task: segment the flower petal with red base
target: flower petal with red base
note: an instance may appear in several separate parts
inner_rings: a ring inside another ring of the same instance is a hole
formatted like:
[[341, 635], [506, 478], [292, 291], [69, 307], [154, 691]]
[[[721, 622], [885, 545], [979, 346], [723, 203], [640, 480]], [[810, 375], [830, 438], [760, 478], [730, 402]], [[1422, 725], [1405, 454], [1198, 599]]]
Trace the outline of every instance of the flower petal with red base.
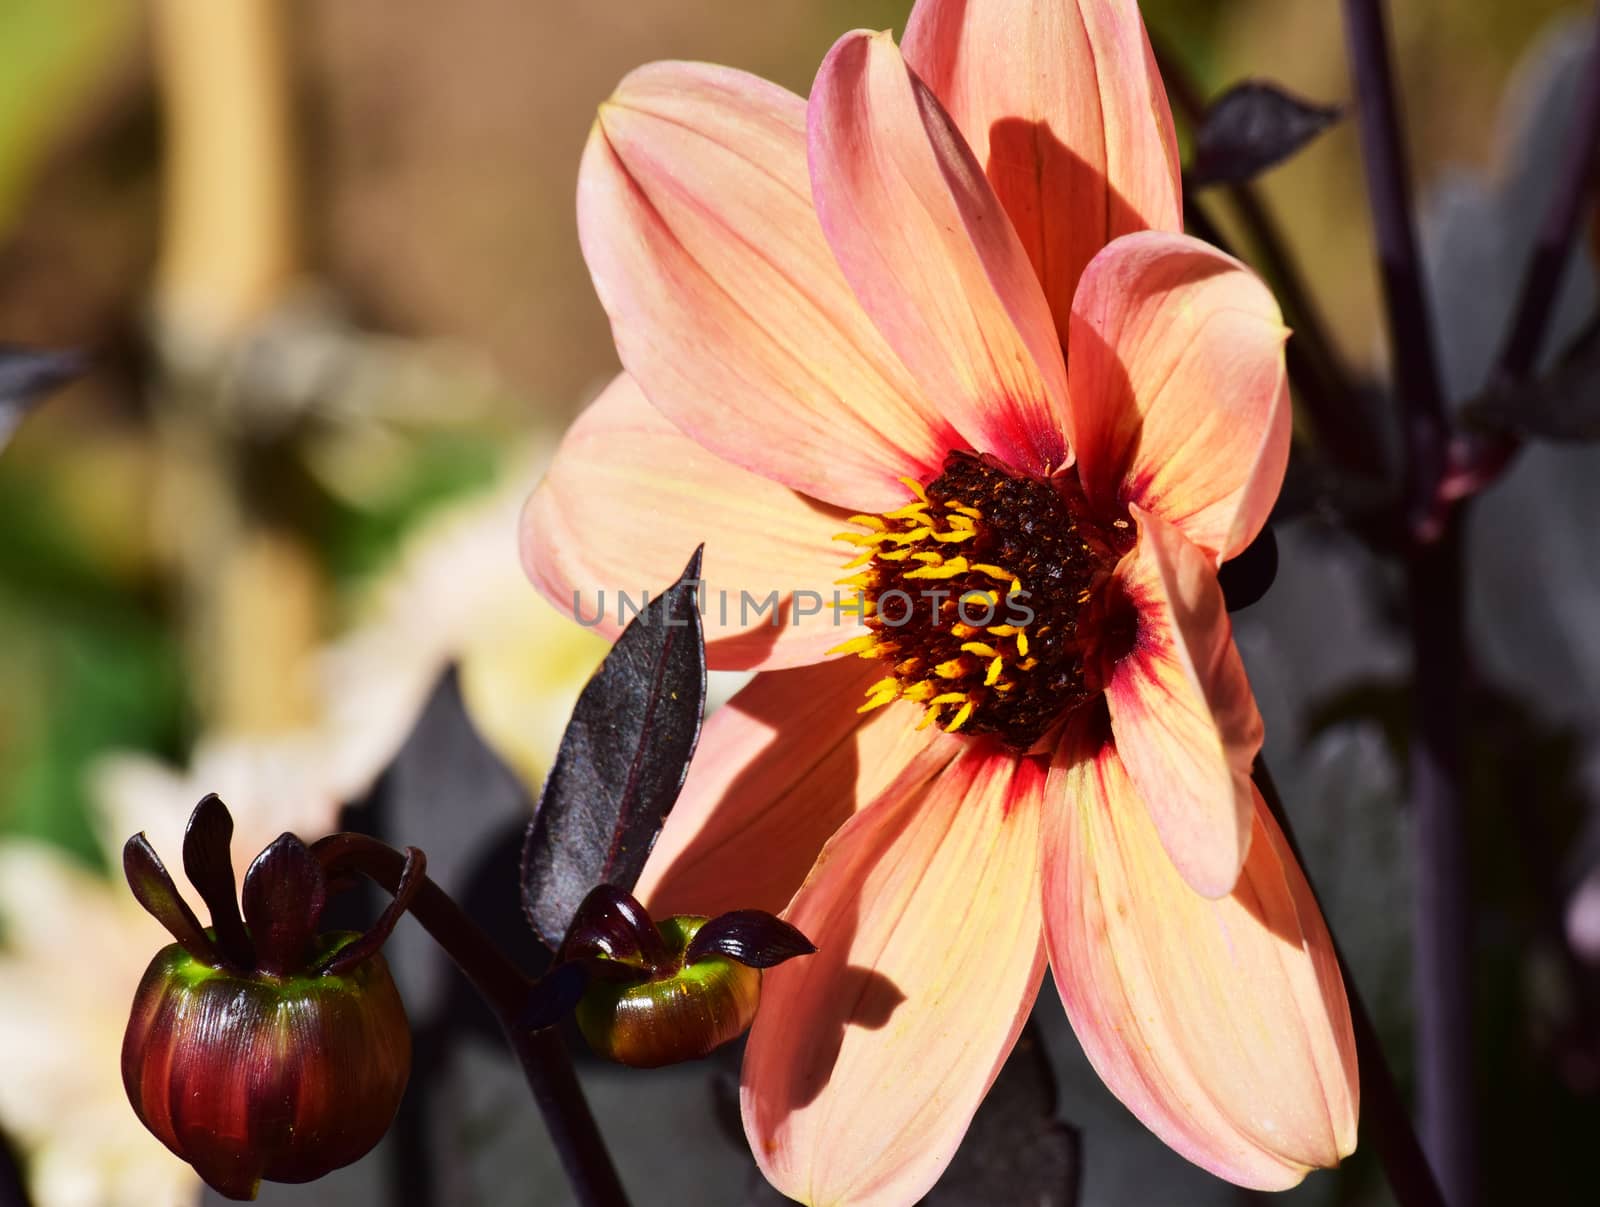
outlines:
[[704, 64], [655, 63], [631, 72], [600, 111], [579, 171], [578, 212], [581, 244], [624, 364], [654, 403], [688, 434], [730, 462], [851, 510], [881, 510], [902, 501], [901, 475], [927, 480], [955, 439], [949, 424], [922, 396], [865, 315], [835, 264], [812, 205], [805, 150], [805, 101], [778, 86], [736, 70]]
[[1063, 1003], [1088, 1058], [1108, 1087], [1139, 1119], [1177, 1152], [1218, 1176], [1247, 1187], [1278, 1191], [1297, 1184], [1310, 1169], [1334, 1165], [1354, 1149], [1360, 1090], [1348, 1005], [1327, 930], [1295, 860], [1259, 796], [1255, 797], [1251, 854], [1235, 891], [1215, 901], [1194, 893], [1171, 866], [1139, 795], [1110, 744], [1068, 740], [1051, 770], [1044, 813], [1045, 923], [1050, 959]]
[[931, 1187], [950, 1160], [1028, 1015], [1044, 972], [1038, 879], [1039, 805], [1044, 776], [1036, 763], [970, 746], [938, 776], [923, 786], [889, 793], [846, 825], [827, 846], [786, 915], [818, 947], [818, 952], [765, 973], [761, 1004], [745, 1054], [741, 1096], [746, 1132], [761, 1170], [781, 1192], [811, 1204], [914, 1202]]
[[826, 237], [858, 298], [927, 394], [974, 448], [999, 455], [1020, 469], [1043, 473], [1061, 466], [1069, 457], [1065, 436], [1067, 380], [1053, 320], [1023, 248], [969, 148], [932, 93], [909, 71], [889, 35], [858, 31], [841, 38], [823, 62], [813, 87], [808, 114], [812, 192]]
[[1043, 286], [1065, 345], [1072, 300], [1085, 265], [1113, 238], [1144, 229], [1182, 230], [1181, 190], [1176, 139], [1167, 101], [1136, 4], [1091, 0], [922, 0], [913, 7], [904, 38], [904, 56], [954, 118], [1009, 216]]
[[855, 594], [834, 585], [853, 549], [832, 540], [847, 524], [843, 514], [760, 476], [728, 464], [680, 432], [647, 401], [631, 378], [622, 374], [579, 417], [567, 433], [548, 474], [526, 505], [520, 528], [524, 568], [547, 599], [612, 638], [631, 616], [620, 595], [640, 606], [645, 591], [653, 592], [678, 579], [686, 553], [703, 540], [704, 621], [708, 664], [713, 670], [802, 665], [816, 661], [860, 626], [847, 607]]
[[918, 707], [902, 701], [863, 715], [855, 711], [869, 683], [882, 675], [882, 668], [850, 658], [805, 668], [762, 673], [708, 719], [687, 778], [635, 891], [655, 914], [717, 914], [746, 907], [781, 912], [804, 880], [825, 842], [855, 813], [905, 775], [921, 783], [943, 767], [961, 750], [961, 740], [934, 730], [917, 731]]
[[1288, 456], [1291, 420], [1283, 347], [1287, 332], [1270, 291], [1247, 267], [1206, 244], [1186, 236], [1149, 232], [1127, 236], [1107, 246], [1087, 267], [1073, 303], [1069, 374], [1074, 405], [1072, 435], [1083, 483], [1092, 500], [1137, 504], [1166, 518], [1218, 562], [1241, 552], [1261, 529], [1281, 486]]
[[1121, 591], [1139, 615], [1135, 647], [1116, 665], [1105, 690], [1118, 749], [1175, 866], [1196, 891], [1213, 898], [1232, 891], [1252, 838], [1253, 790], [1249, 772], [1264, 739], [1262, 721], [1232, 635], [1231, 624], [1212, 563], [1172, 525], [1134, 506], [1139, 542], [1116, 569]]

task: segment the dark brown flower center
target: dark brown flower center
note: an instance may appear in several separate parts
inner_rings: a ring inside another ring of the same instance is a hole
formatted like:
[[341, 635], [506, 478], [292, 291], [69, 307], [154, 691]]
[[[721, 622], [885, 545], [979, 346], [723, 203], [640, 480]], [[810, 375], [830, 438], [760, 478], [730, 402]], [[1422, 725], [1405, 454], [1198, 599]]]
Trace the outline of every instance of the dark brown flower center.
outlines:
[[990, 457], [963, 452], [950, 454], [940, 475], [925, 486], [906, 479], [915, 498], [905, 506], [878, 516], [851, 517], [863, 531], [839, 536], [860, 550], [847, 567], [860, 572], [843, 583], [860, 588], [867, 632], [832, 651], [884, 662], [887, 674], [869, 688], [864, 711], [904, 698], [926, 707], [922, 726], [937, 724], [951, 732], [994, 736], [1009, 747], [1025, 751], [1068, 713], [1101, 691], [1090, 635], [1104, 629], [1100, 588], [1132, 535], [1126, 518], [1101, 526], [1089, 516], [1073, 475], [1048, 480], [1017, 474]]

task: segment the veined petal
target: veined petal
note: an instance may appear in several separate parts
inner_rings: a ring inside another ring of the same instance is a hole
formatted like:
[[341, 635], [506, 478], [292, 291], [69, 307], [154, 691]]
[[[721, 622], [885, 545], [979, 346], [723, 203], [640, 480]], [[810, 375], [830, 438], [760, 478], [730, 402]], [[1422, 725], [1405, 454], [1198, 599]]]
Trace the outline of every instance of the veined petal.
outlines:
[[1217, 901], [1199, 896], [1177, 875], [1114, 748], [1067, 742], [1051, 771], [1044, 814], [1045, 920], [1051, 962], [1063, 1003], [1086, 1055], [1110, 1090], [1151, 1130], [1183, 1156], [1229, 1182], [1270, 1191], [1294, 1186], [1312, 1168], [1332, 1166], [1355, 1148], [1359, 1096], [1356, 1059], [1348, 1006], [1329, 935], [1303, 876], [1265, 805], [1256, 796], [1250, 857], [1234, 893]]
[[634, 893], [658, 916], [675, 913], [712, 915], [746, 907], [781, 913], [807, 875], [824, 843], [854, 814], [905, 775], [920, 783], [946, 765], [961, 748], [961, 740], [933, 729], [917, 732], [920, 709], [904, 700], [862, 715], [858, 710], [868, 683], [883, 676], [881, 668], [852, 657], [836, 659], [814, 666], [760, 674], [707, 721], [683, 790], [669, 816]]
[[1117, 567], [1118, 582], [1139, 617], [1135, 647], [1117, 664], [1105, 691], [1118, 750], [1175, 866], [1192, 888], [1208, 897], [1222, 897], [1233, 889], [1251, 842], [1254, 790], [1249, 771], [1263, 741], [1263, 724], [1235, 644], [1221, 589], [1212, 563], [1171, 524], [1134, 506], [1131, 511], [1138, 526], [1138, 543]]
[[1091, 498], [1136, 503], [1165, 517], [1218, 562], [1239, 553], [1261, 529], [1281, 486], [1288, 456], [1291, 422], [1283, 344], [1288, 333], [1270, 291], [1246, 266], [1206, 244], [1186, 236], [1149, 232], [1124, 237], [1109, 245], [1086, 269], [1073, 304], [1069, 372], [1074, 403], [1072, 436], [1084, 485]]
[[808, 115], [812, 192], [825, 234], [847, 278], [877, 326], [930, 397], [972, 446], [1033, 472], [1048, 472], [1069, 460], [1065, 435], [1067, 383], [1061, 350], [1046, 301], [1016, 234], [962, 136], [927, 87], [908, 70], [889, 35], [859, 31], [843, 36], [823, 62], [811, 94]]
[[742, 1081], [743, 1115], [752, 1150], [768, 1179], [782, 1192], [810, 1204], [915, 1202], [947, 1165], [1026, 1019], [1043, 975], [1038, 873], [1038, 807], [1044, 776], [1037, 763], [969, 746], [940, 775], [918, 788], [890, 792], [847, 824], [824, 850], [786, 915], [820, 950], [764, 974], [762, 1002], [745, 1054]]
[[1011, 219], [1048, 298], [1063, 344], [1067, 346], [1069, 317], [1078, 280], [1088, 262], [1113, 238], [1144, 229], [1182, 230], [1178, 153], [1170, 110], [1136, 4], [1086, 0], [918, 0], [907, 23], [904, 56], [953, 116]]
[[813, 208], [805, 157], [805, 102], [778, 86], [736, 70], [704, 64], [655, 63], [631, 72], [601, 109], [580, 168], [578, 203], [580, 241], [598, 293], [610, 317], [621, 360], [652, 401], [684, 431], [729, 461], [851, 510], [891, 508], [904, 494], [896, 479], [905, 474], [927, 480], [956, 438], [948, 423], [929, 405], [865, 315], [833, 260]]
[[[680, 432], [645, 399], [636, 384], [624, 373], [582, 413], [567, 432], [548, 473], [523, 509], [520, 538], [524, 568], [550, 601], [608, 637], [615, 637], [649, 592], [673, 583], [696, 544], [705, 542], [703, 608], [708, 664], [714, 669], [789, 666], [814, 662], [860, 627], [853, 613], [834, 607], [837, 580], [851, 551], [831, 538], [848, 525], [840, 513], [761, 476], [728, 464]], [[844, 592], [841, 605], [850, 605], [854, 595]]]

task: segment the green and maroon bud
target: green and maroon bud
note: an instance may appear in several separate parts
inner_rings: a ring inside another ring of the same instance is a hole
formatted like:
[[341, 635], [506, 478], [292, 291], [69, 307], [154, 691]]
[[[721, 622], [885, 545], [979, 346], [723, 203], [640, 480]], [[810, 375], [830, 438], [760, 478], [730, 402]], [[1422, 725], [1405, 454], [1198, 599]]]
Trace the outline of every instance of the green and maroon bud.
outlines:
[[122, 1073], [129, 1100], [144, 1125], [216, 1190], [232, 1199], [253, 1199], [261, 1181], [308, 1182], [364, 1156], [389, 1129], [409, 1076], [412, 1041], [404, 1008], [380, 948], [425, 875], [421, 851], [409, 851], [399, 893], [370, 931], [317, 933], [328, 890], [318, 860], [293, 834], [282, 835], [257, 857], [245, 875], [240, 913], [229, 852], [233, 823], [221, 801], [210, 795], [194, 810], [184, 842], [184, 868], [212, 914], [212, 927], [203, 929], [142, 833], [124, 846], [124, 867], [135, 896], [178, 940], [155, 955], [138, 989], [123, 1044]]
[[611, 886], [599, 886], [582, 904], [564, 943], [559, 958], [582, 963], [590, 978], [575, 1015], [586, 1041], [602, 1057], [634, 1067], [656, 1067], [702, 1057], [742, 1034], [753, 1020], [760, 999], [761, 969], [816, 949], [796, 928], [762, 911], [738, 911], [713, 918], [675, 915], [655, 924], [632, 896]]

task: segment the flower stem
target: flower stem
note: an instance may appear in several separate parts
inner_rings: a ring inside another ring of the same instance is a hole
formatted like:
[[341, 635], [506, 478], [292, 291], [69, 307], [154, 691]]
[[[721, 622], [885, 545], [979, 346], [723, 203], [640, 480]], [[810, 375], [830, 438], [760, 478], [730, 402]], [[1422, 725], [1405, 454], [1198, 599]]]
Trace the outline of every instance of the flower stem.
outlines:
[[[1332, 938], [1350, 1008], [1357, 1053], [1363, 1110], [1359, 1126], [1364, 1140], [1370, 1140], [1376, 1147], [1391, 1189], [1400, 1207], [1445, 1207], [1446, 1202], [1420, 1144], [1372, 1020], [1336, 937]], [[1255, 782], [1304, 873], [1314, 898], [1318, 897], [1306, 861], [1264, 758], [1258, 758], [1254, 771]]]
[[1463, 1207], [1472, 1201], [1476, 1184], [1472, 1067], [1472, 997], [1470, 889], [1465, 831], [1462, 735], [1467, 678], [1462, 597], [1464, 588], [1461, 511], [1447, 515], [1439, 540], [1413, 548], [1406, 563], [1414, 669], [1409, 781], [1418, 856], [1415, 891], [1414, 973], [1417, 990], [1417, 1055], [1424, 1135], [1451, 1203]]
[[1343, 0], [1359, 127], [1391, 349], [1403, 416], [1407, 451], [1409, 516], [1415, 534], [1423, 540], [1437, 534], [1434, 491], [1444, 475], [1448, 425], [1430, 318], [1423, 290], [1423, 273], [1413, 219], [1408, 161], [1402, 133], [1382, 0]]
[[1382, 0], [1342, 0], [1358, 109], [1359, 125], [1407, 453], [1406, 518], [1410, 538], [1406, 556], [1414, 682], [1409, 780], [1418, 859], [1413, 948], [1421, 1129], [1440, 1184], [1454, 1207], [1469, 1207], [1476, 1189], [1472, 1053], [1471, 913], [1465, 842], [1461, 730], [1467, 659], [1464, 643], [1461, 513], [1440, 501], [1452, 436], [1441, 383], [1412, 212], [1408, 167]]
[[[449, 956], [493, 1010], [522, 1068], [578, 1199], [586, 1207], [625, 1207], [627, 1198], [578, 1081], [566, 1048], [552, 1029], [533, 1030], [520, 1023], [534, 984], [517, 969], [447, 893], [426, 877], [408, 909]], [[392, 895], [398, 887], [406, 858], [398, 851], [367, 835], [341, 833], [319, 841], [313, 848], [329, 878], [353, 872], [369, 877]]]

